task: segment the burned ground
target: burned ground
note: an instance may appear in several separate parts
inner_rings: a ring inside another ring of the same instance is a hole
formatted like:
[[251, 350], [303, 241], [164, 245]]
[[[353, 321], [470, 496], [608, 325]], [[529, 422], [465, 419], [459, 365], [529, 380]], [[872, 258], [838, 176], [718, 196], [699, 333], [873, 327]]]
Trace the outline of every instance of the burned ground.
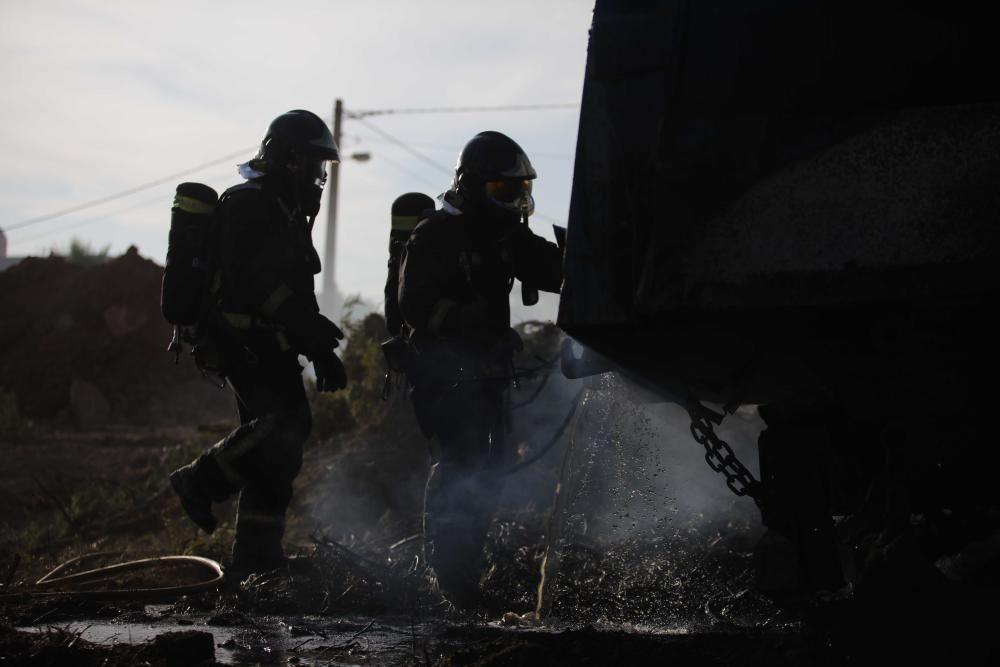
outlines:
[[[166, 474], [226, 433], [236, 419], [228, 395], [203, 381], [186, 358], [177, 366], [164, 350], [170, 333], [156, 310], [160, 267], [130, 253], [88, 269], [55, 258], [30, 260], [0, 275], [0, 375], [5, 403], [0, 450], [6, 464], [0, 468], [0, 652], [5, 664], [207, 664], [219, 660], [241, 664], [429, 664], [452, 665], [591, 664], [865, 664], [869, 658], [958, 656], [966, 664], [988, 664], [996, 655], [983, 627], [990, 586], [965, 588], [928, 581], [909, 597], [884, 596], [859, 606], [851, 597], [776, 602], [755, 591], [752, 552], [763, 530], [751, 501], [734, 497], [707, 467], [679, 412], [639, 405], [632, 390], [610, 375], [590, 382], [570, 422], [565, 422], [581, 385], [550, 371], [562, 335], [552, 325], [523, 324], [520, 387], [514, 394], [511, 464], [540, 454], [563, 423], [566, 431], [537, 462], [509, 475], [503, 504], [490, 534], [483, 606], [466, 614], [447, 609], [425, 573], [419, 536], [422, 489], [430, 454], [403, 390], [396, 386], [384, 402], [379, 343], [386, 335], [378, 315], [348, 321], [349, 343], [341, 353], [354, 383], [336, 396], [310, 394], [316, 422], [296, 489], [285, 547], [294, 557], [288, 570], [229, 582], [218, 592], [135, 600], [39, 595], [31, 583], [69, 557], [108, 551], [107, 562], [168, 554], [195, 554], [226, 562], [232, 534], [232, 505], [217, 506], [220, 528], [208, 538], [191, 526], [168, 489]], [[720, 431], [749, 462], [758, 423], [735, 418]], [[547, 564], [545, 587], [538, 593], [542, 560]]]

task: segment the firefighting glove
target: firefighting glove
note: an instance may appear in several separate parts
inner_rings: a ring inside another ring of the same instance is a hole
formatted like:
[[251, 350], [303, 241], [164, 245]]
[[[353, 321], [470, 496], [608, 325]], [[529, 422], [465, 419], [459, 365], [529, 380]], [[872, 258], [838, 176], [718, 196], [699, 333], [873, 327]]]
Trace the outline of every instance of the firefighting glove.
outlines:
[[321, 314], [315, 312], [312, 324], [312, 332], [309, 336], [315, 343], [319, 349], [331, 350], [339, 346], [339, 340], [344, 339], [344, 334], [341, 329], [330, 320]]
[[341, 361], [333, 352], [329, 351], [315, 355], [312, 359], [316, 377], [316, 387], [319, 392], [333, 392], [345, 388], [347, 381], [345, 369]]
[[339, 340], [344, 338], [343, 332], [330, 320], [315, 310], [305, 299], [296, 295], [285, 300], [270, 317], [283, 327], [292, 345], [309, 356], [332, 350], [339, 345]]

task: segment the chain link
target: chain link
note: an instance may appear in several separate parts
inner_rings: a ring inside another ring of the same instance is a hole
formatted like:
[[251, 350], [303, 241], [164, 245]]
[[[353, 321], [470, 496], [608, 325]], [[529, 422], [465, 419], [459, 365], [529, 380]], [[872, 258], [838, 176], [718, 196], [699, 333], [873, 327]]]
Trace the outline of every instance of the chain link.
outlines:
[[712, 470], [725, 476], [728, 488], [737, 496], [749, 496], [759, 504], [760, 500], [760, 483], [752, 474], [737, 458], [730, 445], [716, 435], [710, 414], [702, 405], [687, 406], [691, 419], [691, 432], [695, 440], [706, 449], [705, 459]]

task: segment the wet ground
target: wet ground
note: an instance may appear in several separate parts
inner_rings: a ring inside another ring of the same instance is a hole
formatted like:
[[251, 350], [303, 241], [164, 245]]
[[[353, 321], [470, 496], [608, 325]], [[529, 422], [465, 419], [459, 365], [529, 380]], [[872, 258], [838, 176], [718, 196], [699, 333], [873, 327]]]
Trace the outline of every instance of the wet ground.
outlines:
[[[240, 582], [228, 582], [222, 590], [153, 604], [140, 600], [61, 598], [6, 600], [3, 614], [14, 627], [33, 634], [34, 647], [11, 652], [5, 664], [46, 664], [38, 654], [46, 645], [131, 664], [128, 650], [143, 646], [166, 661], [152, 664], [194, 664], [191, 660], [237, 665], [278, 664], [338, 665], [593, 664], [655, 664], [668, 657], [676, 664], [731, 664], [732, 656], [747, 656], [750, 664], [797, 664], [780, 658], [786, 649], [798, 653], [808, 649], [796, 614], [782, 610], [750, 590], [745, 526], [716, 526], [711, 535], [699, 536], [699, 549], [679, 548], [678, 536], [637, 537], [611, 544], [562, 541], [551, 553], [559, 568], [552, 569], [544, 622], [527, 621], [538, 605], [538, 570], [544, 550], [542, 535], [523, 524], [508, 520], [497, 522], [490, 534], [489, 557], [481, 604], [473, 611], [459, 612], [445, 605], [422, 569], [419, 539], [402, 542], [382, 554], [345, 547], [319, 534], [312, 556], [296, 559], [288, 570], [252, 576]], [[737, 529], [733, 535], [722, 536], [720, 528]]]
[[794, 631], [734, 632], [730, 629], [652, 628], [638, 626], [578, 625], [556, 622], [537, 627], [531, 626], [508, 627], [499, 622], [468, 622], [388, 617], [369, 619], [364, 617], [264, 616], [218, 620], [214, 615], [189, 615], [179, 619], [152, 605], [144, 612], [150, 617], [143, 622], [88, 619], [53, 626], [31, 627], [30, 633], [51, 633], [104, 647], [140, 645], [165, 634], [198, 632], [211, 635], [215, 662], [228, 665], [282, 664], [335, 665], [366, 664], [393, 665], [434, 664], [568, 664], [628, 657], [633, 664], [645, 661], [643, 654], [652, 650], [658, 658], [701, 657], [713, 664], [724, 664], [726, 656], [750, 655], [773, 658], [778, 647], [792, 648], [802, 640]]
[[[831, 616], [782, 627], [738, 627], [722, 623], [693, 626], [656, 627], [627, 624], [582, 624], [551, 620], [541, 626], [525, 625], [508, 626], [499, 621], [422, 618], [388, 615], [378, 617], [250, 614], [201, 612], [177, 615], [170, 605], [147, 605], [141, 610], [111, 619], [98, 617], [32, 625], [27, 630], [36, 637], [34, 649], [11, 650], [22, 635], [0, 628], [0, 654], [6, 657], [4, 664], [86, 664], [91, 657], [109, 660], [92, 664], [141, 664], [127, 661], [144, 647], [151, 664], [314, 665], [542, 665], [560, 664], [783, 665], [910, 664], [993, 665], [1000, 656], [989, 630], [994, 620], [991, 604], [974, 623], [972, 610], [963, 610], [962, 620], [927, 617], [928, 607], [922, 607], [920, 616], [898, 605], [848, 611], [844, 607]], [[73, 662], [45, 662], [45, 645], [61, 648], [63, 657], [74, 654]]]
[[[997, 664], [1000, 656], [993, 630], [1000, 579], [989, 574], [956, 584], [903, 548], [887, 555], [880, 580], [863, 595], [849, 587], [831, 594], [775, 601], [756, 590], [753, 552], [764, 531], [752, 501], [734, 498], [707, 465], [676, 409], [640, 410], [611, 385], [595, 387], [563, 439], [543, 460], [512, 477], [488, 542], [481, 603], [463, 614], [447, 609], [428, 578], [418, 539], [425, 442], [404, 418], [389, 420], [381, 430], [364, 430], [316, 445], [308, 452], [286, 545], [297, 557], [289, 569], [227, 584], [222, 591], [161, 601], [35, 597], [31, 582], [70, 556], [116, 548], [137, 557], [170, 553], [195, 553], [224, 561], [231, 538], [231, 508], [217, 507], [223, 525], [210, 540], [194, 532], [167, 491], [164, 471], [187, 460], [196, 445], [219, 437], [209, 429], [191, 434], [113, 432], [90, 436], [55, 433], [0, 439], [4, 453], [21, 464], [1, 471], [0, 500], [7, 500], [0, 550], [0, 664], [7, 665], [330, 665], [529, 665], [628, 664], [721, 665]], [[525, 426], [512, 437], [519, 450], [536, 451], [567, 412], [565, 395], [543, 395], [519, 417]], [[733, 418], [719, 430], [749, 465], [758, 422]], [[539, 593], [542, 563], [546, 563], [545, 585]], [[541, 624], [527, 619], [541, 610]], [[561, 387], [554, 378], [546, 391]]]
[[636, 537], [613, 545], [564, 542], [545, 619], [539, 624], [529, 620], [536, 605], [540, 545], [522, 525], [499, 523], [491, 534], [492, 561], [479, 608], [462, 614], [443, 605], [421, 572], [415, 540], [398, 546], [383, 560], [319, 538], [313, 556], [296, 560], [291, 568], [227, 583], [221, 591], [160, 601], [64, 598], [5, 599], [0, 605], [9, 625], [0, 627], [0, 656], [5, 664], [183, 665], [206, 664], [255, 665], [558, 665], [594, 664], [746, 665], [999, 664], [1000, 646], [993, 634], [998, 586], [985, 580], [970, 586], [931, 583], [894, 595], [860, 597], [847, 589], [836, 594], [776, 602], [752, 590], [745, 531], [690, 536], [681, 550], [676, 539]]

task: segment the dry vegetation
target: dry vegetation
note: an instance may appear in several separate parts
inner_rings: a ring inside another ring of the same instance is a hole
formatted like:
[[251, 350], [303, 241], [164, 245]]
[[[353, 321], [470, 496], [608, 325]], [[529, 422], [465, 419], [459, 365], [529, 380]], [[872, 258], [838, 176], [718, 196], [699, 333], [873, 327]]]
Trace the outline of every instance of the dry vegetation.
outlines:
[[[571, 432], [539, 462], [512, 476], [489, 541], [484, 605], [476, 624], [423, 628], [420, 642], [403, 637], [387, 648], [372, 648], [360, 637], [372, 624], [346, 625], [346, 638], [314, 643], [291, 656], [321, 663], [395, 658], [399, 664], [577, 664], [646, 663], [657, 657], [679, 664], [840, 664], [856, 659], [859, 643], [888, 617], [897, 619], [900, 652], [921, 653], [902, 640], [913, 626], [933, 638], [926, 607], [848, 615], [814, 633], [798, 632], [797, 619], [819, 611], [780, 609], [754, 592], [751, 552], [759, 525], [726, 494], [711, 501], [718, 512], [670, 514], [663, 507], [681, 503], [671, 485], [685, 473], [662, 463], [670, 444], [612, 379], [592, 383]], [[163, 349], [170, 333], [157, 313], [158, 266], [133, 254], [84, 268], [57, 258], [31, 261], [0, 274], [0, 553], [0, 651], [7, 664], [197, 664], [206, 638], [197, 632], [135, 647], [94, 647], [56, 624], [76, 619], [105, 618], [118, 623], [156, 623], [141, 603], [11, 598], [59, 563], [86, 553], [111, 552], [125, 559], [186, 553], [226, 561], [233, 534], [231, 502], [215, 507], [221, 526], [211, 537], [196, 531], [167, 487], [167, 474], [228, 432], [236, 418], [230, 396], [200, 379], [186, 358], [177, 367]], [[298, 557], [286, 576], [255, 578], [217, 593], [178, 600], [167, 613], [182, 620], [198, 613], [260, 635], [256, 640], [263, 656], [268, 636], [254, 617], [315, 614], [335, 625], [345, 614], [366, 614], [368, 618], [442, 618], [442, 609], [423, 572], [419, 538], [422, 489], [428, 462], [428, 443], [418, 429], [404, 391], [394, 384], [389, 400], [383, 401], [384, 371], [379, 344], [386, 336], [382, 317], [372, 314], [345, 321], [348, 342], [340, 352], [352, 382], [349, 390], [332, 395], [309, 391], [315, 422], [290, 514], [285, 550]], [[565, 416], [578, 387], [544, 369], [522, 376], [511, 440], [518, 457], [530, 457], [544, 446]], [[503, 613], [532, 611], [556, 484], [565, 455], [562, 504], [548, 537], [554, 565], [545, 610], [571, 629], [561, 633], [524, 632], [495, 625]], [[526, 346], [515, 362], [519, 368], [538, 368], [555, 356], [562, 334], [552, 325], [530, 323], [519, 327]], [[981, 637], [982, 616], [972, 607], [947, 620]], [[28, 638], [9, 625], [55, 623], [54, 629]], [[97, 424], [86, 417], [95, 404], [106, 411]], [[682, 635], [649, 635], [651, 629], [680, 628]], [[640, 504], [657, 521], [637, 519]], [[317, 625], [302, 641], [328, 632]]]

